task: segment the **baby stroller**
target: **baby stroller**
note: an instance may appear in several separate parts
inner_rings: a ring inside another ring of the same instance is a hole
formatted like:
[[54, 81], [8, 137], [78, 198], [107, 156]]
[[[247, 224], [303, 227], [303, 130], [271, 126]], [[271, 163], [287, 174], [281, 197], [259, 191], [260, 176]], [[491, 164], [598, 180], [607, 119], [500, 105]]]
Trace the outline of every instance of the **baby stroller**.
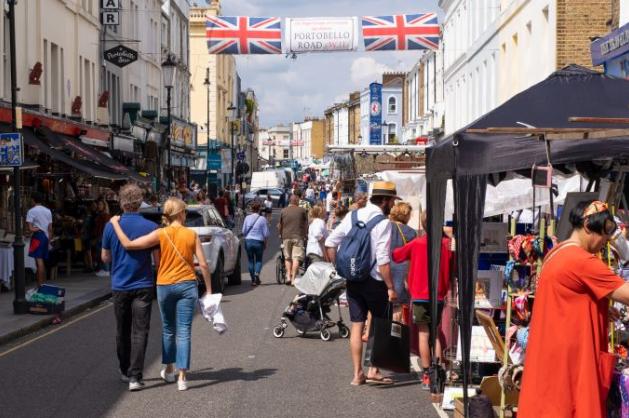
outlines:
[[[337, 275], [332, 264], [324, 262], [316, 262], [311, 264], [304, 275], [296, 279], [295, 286], [300, 292], [287, 307], [283, 313], [279, 323], [273, 330], [273, 335], [277, 338], [283, 337], [289, 321], [301, 337], [307, 332], [319, 332], [322, 341], [329, 341], [331, 337], [330, 328], [337, 326], [340, 338], [348, 338], [351, 330], [343, 323], [339, 302], [339, 297], [346, 289], [345, 279]], [[335, 323], [328, 315], [334, 302], [336, 302], [339, 310], [339, 321]]]

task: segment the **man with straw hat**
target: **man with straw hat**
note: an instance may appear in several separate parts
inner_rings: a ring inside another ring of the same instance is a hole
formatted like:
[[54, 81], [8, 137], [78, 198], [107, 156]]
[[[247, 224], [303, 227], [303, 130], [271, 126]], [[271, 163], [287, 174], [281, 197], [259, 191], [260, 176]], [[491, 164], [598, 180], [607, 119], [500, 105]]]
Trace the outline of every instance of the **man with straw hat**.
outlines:
[[[370, 368], [366, 376], [362, 368], [362, 354], [363, 348], [362, 331], [369, 312], [373, 317], [386, 318], [388, 304], [397, 300], [396, 294], [391, 276], [389, 251], [391, 236], [391, 222], [386, 218], [398, 197], [395, 184], [391, 182], [379, 181], [374, 183], [369, 202], [362, 208], [356, 210], [356, 217], [358, 222], [366, 224], [377, 216], [385, 217], [370, 230], [370, 238], [371, 262], [373, 266], [367, 279], [362, 281], [347, 281], [347, 297], [352, 325], [350, 345], [354, 374], [351, 385], [355, 386], [367, 383], [378, 384], [393, 384], [392, 380], [381, 375], [377, 368]], [[334, 263], [336, 259], [337, 249], [341, 243], [354, 227], [352, 217], [348, 214], [330, 235], [325, 243], [330, 260]]]

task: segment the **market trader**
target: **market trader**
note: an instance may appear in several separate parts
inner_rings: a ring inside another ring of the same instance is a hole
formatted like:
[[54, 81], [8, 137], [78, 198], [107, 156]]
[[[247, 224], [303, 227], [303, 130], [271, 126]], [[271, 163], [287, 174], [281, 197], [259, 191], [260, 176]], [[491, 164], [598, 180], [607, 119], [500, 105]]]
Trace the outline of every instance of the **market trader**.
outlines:
[[629, 305], [629, 284], [615, 274], [596, 256], [618, 228], [605, 203], [598, 201], [586, 201], [578, 204], [570, 213], [570, 223], [574, 229], [569, 239], [557, 246], [546, 256], [537, 289], [526, 353], [522, 390], [519, 399], [518, 418], [606, 418], [606, 401], [615, 363], [615, 356], [607, 352], [608, 342], [608, 321], [609, 299]]

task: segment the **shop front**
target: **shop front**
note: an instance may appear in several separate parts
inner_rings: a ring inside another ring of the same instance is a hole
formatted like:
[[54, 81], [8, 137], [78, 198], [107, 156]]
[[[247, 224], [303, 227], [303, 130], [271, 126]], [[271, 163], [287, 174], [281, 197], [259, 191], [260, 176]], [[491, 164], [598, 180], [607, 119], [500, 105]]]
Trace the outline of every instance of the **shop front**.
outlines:
[[171, 162], [169, 168], [171, 172], [171, 180], [176, 187], [188, 186], [191, 180], [190, 176], [191, 170], [195, 168], [196, 159], [197, 125], [173, 117], [171, 122], [170, 153]]
[[604, 65], [605, 74], [618, 78], [629, 79], [629, 22], [622, 27], [614, 31], [609, 34], [594, 41], [591, 45], [592, 61], [594, 66]]

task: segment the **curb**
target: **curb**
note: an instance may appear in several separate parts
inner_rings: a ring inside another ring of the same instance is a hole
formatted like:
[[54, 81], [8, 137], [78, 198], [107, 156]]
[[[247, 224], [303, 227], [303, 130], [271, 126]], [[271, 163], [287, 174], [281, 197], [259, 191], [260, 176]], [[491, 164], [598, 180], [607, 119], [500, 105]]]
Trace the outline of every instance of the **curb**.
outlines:
[[[55, 315], [47, 315], [40, 320], [28, 326], [8, 333], [4, 335], [0, 335], [0, 347], [8, 343], [52, 325], [51, 321], [54, 319]], [[107, 293], [73, 307], [62, 312], [59, 316], [64, 320], [68, 319], [81, 313], [97, 305], [106, 300], [111, 298], [112, 292], [110, 291]]]

